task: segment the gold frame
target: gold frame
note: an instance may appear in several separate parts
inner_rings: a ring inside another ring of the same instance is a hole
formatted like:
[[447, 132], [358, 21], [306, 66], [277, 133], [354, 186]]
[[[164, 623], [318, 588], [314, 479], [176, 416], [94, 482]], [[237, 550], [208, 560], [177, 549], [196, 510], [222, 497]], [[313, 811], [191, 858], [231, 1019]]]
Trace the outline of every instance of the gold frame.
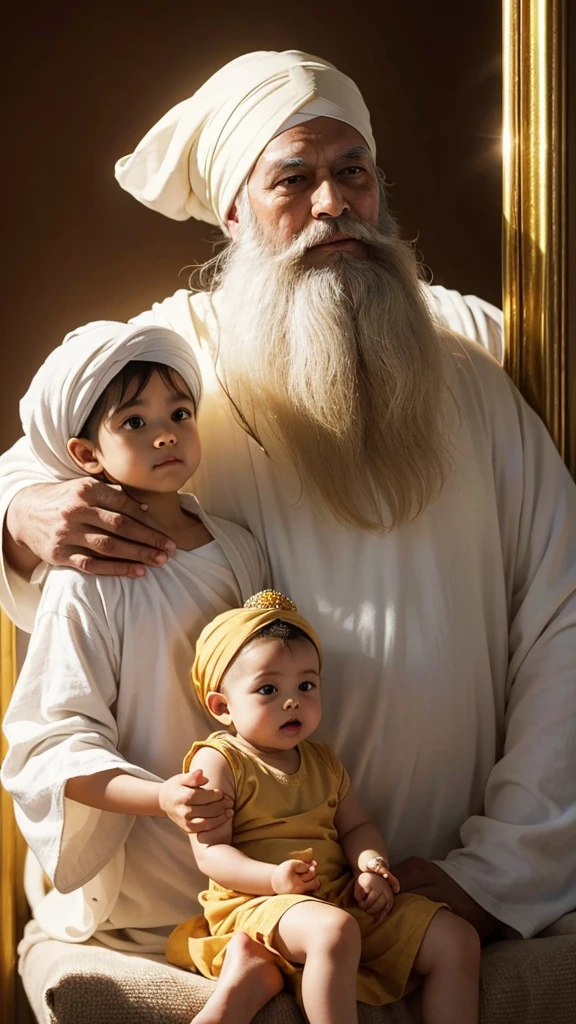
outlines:
[[[569, 452], [567, 376], [567, 237], [566, 46], [567, 0], [503, 0], [504, 58], [503, 80], [504, 92], [503, 297], [506, 328], [506, 368], [517, 385], [545, 421], [563, 457]], [[0, 919], [2, 931], [0, 946], [0, 1004], [5, 1012], [6, 1024], [16, 1021], [18, 998], [15, 967], [17, 938], [24, 920], [25, 904], [21, 885], [24, 851], [7, 793], [0, 796]], [[0, 715], [4, 714], [14, 684], [16, 669], [16, 630], [4, 614], [0, 612]]]
[[503, 302], [506, 330], [506, 368], [525, 397], [541, 416], [564, 459], [569, 451], [567, 415], [567, 190], [566, 98], [567, 70], [567, 0], [503, 0]]
[[[16, 826], [11, 799], [4, 790], [0, 788], [0, 925], [1, 929], [0, 950], [0, 1005], [4, 1011], [6, 1024], [17, 1020], [17, 1009], [19, 1002], [16, 966], [16, 948], [18, 939], [26, 919], [26, 904], [23, 889], [23, 872], [25, 849], [24, 842]], [[3, 719], [16, 679], [16, 629], [4, 612], [0, 610], [0, 717]], [[7, 748], [3, 734], [0, 740], [0, 751], [3, 758]]]

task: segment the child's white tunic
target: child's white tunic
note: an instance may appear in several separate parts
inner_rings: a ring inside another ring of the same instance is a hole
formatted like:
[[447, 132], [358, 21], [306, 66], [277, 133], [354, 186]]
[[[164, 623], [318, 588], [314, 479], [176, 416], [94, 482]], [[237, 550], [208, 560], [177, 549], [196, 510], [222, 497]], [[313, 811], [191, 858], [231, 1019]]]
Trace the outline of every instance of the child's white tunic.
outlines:
[[[157, 929], [163, 937], [183, 916], [196, 911], [196, 897], [206, 881], [196, 868], [187, 835], [166, 818], [124, 815], [89, 808], [63, 796], [67, 779], [118, 768], [144, 779], [159, 781], [179, 773], [191, 736], [203, 736], [212, 728], [191, 687], [189, 677], [197, 637], [204, 625], [220, 612], [237, 606], [267, 583], [264, 559], [252, 537], [242, 527], [203, 515], [193, 496], [182, 496], [185, 507], [199, 514], [216, 539], [194, 551], [178, 550], [163, 568], [149, 570], [143, 579], [93, 577], [68, 568], [51, 569], [46, 580], [27, 655], [4, 723], [11, 750], [3, 763], [2, 782], [15, 798], [18, 825], [56, 888], [34, 911], [47, 935], [79, 942], [100, 929], [128, 929], [131, 937], [153, 946], [154, 936], [134, 935], [134, 929]], [[120, 937], [114, 932], [102, 937], [117, 946]]]

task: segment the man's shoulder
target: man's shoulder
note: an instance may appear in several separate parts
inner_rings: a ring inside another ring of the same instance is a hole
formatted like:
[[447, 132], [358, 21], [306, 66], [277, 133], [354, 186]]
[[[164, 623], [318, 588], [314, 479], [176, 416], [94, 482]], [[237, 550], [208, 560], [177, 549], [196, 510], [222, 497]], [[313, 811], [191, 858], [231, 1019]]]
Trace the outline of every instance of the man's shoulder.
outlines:
[[452, 377], [451, 383], [458, 390], [462, 388], [475, 390], [490, 402], [496, 396], [502, 400], [510, 400], [514, 391], [514, 386], [509, 376], [499, 362], [481, 345], [465, 336], [445, 328], [441, 331], [444, 348], [447, 355]]
[[423, 294], [434, 316], [447, 328], [472, 340], [494, 356], [499, 363], [503, 362], [504, 348], [504, 328], [502, 311], [491, 303], [474, 295], [464, 295], [455, 290], [436, 285], [422, 284]]
[[210, 330], [215, 316], [213, 298], [208, 292], [192, 292], [187, 289], [180, 289], [161, 301], [153, 303], [150, 309], [146, 310], [130, 319], [130, 323], [146, 325], [152, 324], [168, 328], [180, 334], [192, 343], [198, 343], [206, 330]]

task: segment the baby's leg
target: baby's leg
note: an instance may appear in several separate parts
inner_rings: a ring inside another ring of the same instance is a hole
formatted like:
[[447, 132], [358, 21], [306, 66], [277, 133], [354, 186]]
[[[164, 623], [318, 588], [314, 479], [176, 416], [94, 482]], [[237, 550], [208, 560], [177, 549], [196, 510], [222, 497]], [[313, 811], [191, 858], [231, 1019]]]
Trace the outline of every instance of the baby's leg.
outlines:
[[477, 1024], [479, 1011], [479, 990], [480, 944], [478, 936], [473, 927], [447, 910], [441, 909], [434, 916], [426, 932], [414, 963], [414, 970], [425, 976], [422, 997], [422, 1015], [424, 1024]]
[[284, 913], [275, 929], [274, 946], [288, 961], [304, 964], [302, 983], [302, 1000], [309, 1024], [357, 1024], [356, 979], [361, 950], [361, 935], [356, 921], [342, 909], [317, 901], [307, 900], [297, 904]]
[[193, 1024], [249, 1024], [261, 1008], [283, 988], [283, 976], [267, 949], [244, 933], [238, 932], [230, 941], [227, 947], [222, 970], [215, 990], [202, 1010], [194, 1018]]

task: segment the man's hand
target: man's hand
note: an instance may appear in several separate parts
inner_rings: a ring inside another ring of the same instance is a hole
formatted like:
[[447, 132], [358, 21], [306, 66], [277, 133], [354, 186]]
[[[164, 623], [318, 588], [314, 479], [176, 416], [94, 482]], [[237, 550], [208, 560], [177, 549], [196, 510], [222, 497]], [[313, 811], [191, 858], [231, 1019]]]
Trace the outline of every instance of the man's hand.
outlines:
[[366, 871], [359, 874], [355, 882], [354, 897], [361, 908], [377, 923], [389, 915], [394, 905], [394, 893], [388, 881], [379, 874], [371, 871]]
[[234, 813], [232, 798], [218, 789], [211, 790], [203, 788], [209, 781], [199, 768], [194, 771], [177, 775], [163, 782], [160, 787], [159, 800], [160, 807], [169, 818], [185, 832], [189, 834], [204, 834], [209, 838], [212, 833], [224, 824], [228, 825]]
[[321, 885], [316, 874], [317, 864], [316, 860], [308, 861], [293, 859], [283, 862], [273, 869], [271, 880], [271, 885], [275, 893], [279, 895], [286, 894], [302, 894], [314, 892]]
[[124, 493], [119, 487], [86, 477], [62, 483], [39, 484], [26, 488], [17, 494], [9, 505], [4, 526], [6, 556], [13, 568], [23, 576], [29, 576], [39, 560], [58, 566], [70, 566], [92, 574], [136, 577], [144, 575], [146, 566], [162, 566], [176, 549], [175, 543], [150, 525], [146, 525], [146, 507]]
[[498, 927], [500, 922], [473, 900], [441, 867], [418, 856], [412, 856], [394, 866], [393, 870], [399, 881], [403, 892], [414, 892], [437, 902], [446, 902], [454, 913], [468, 921], [477, 931], [481, 940], [488, 938]]

